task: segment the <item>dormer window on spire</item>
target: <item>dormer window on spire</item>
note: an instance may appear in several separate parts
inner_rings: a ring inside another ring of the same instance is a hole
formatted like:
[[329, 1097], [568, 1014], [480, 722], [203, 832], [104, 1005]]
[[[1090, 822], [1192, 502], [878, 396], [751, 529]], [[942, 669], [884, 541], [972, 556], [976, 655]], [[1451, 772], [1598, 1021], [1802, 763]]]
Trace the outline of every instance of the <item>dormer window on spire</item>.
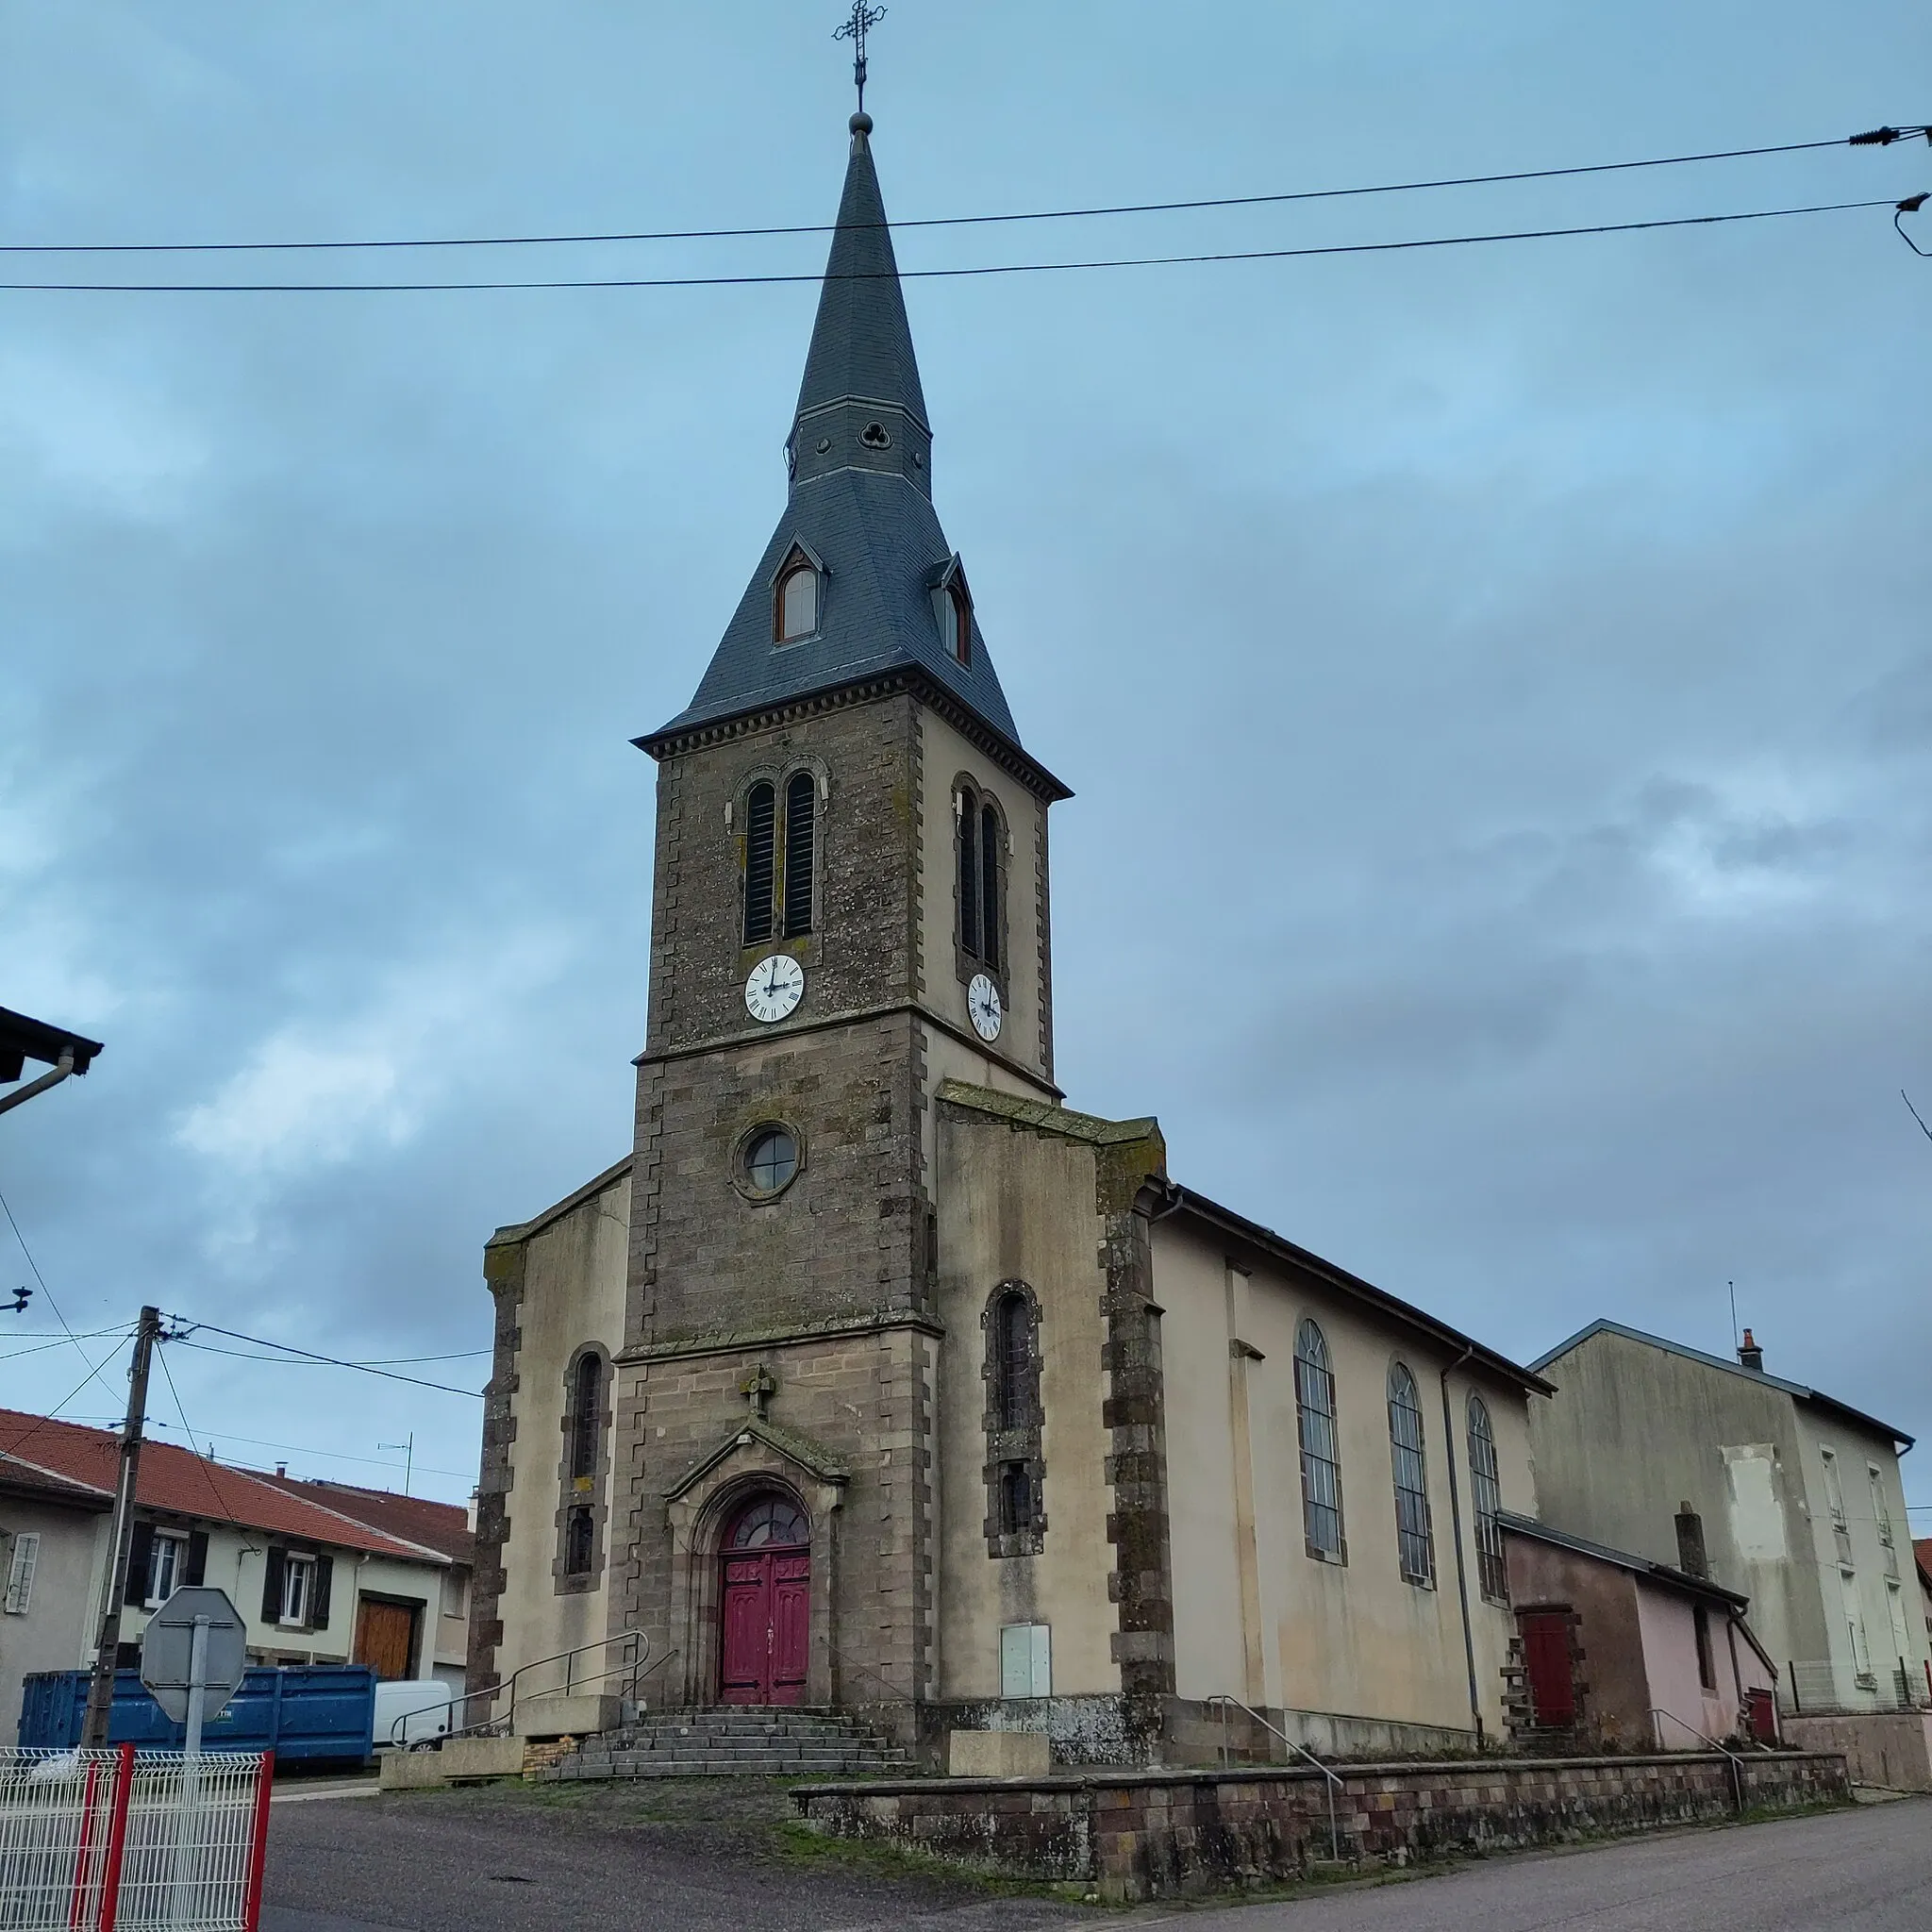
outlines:
[[820, 570], [801, 547], [795, 547], [780, 571], [776, 585], [774, 610], [774, 641], [778, 644], [792, 643], [811, 636], [818, 630], [822, 590]]
[[957, 554], [945, 563], [932, 582], [933, 606], [946, 653], [963, 667], [971, 663], [972, 600]]

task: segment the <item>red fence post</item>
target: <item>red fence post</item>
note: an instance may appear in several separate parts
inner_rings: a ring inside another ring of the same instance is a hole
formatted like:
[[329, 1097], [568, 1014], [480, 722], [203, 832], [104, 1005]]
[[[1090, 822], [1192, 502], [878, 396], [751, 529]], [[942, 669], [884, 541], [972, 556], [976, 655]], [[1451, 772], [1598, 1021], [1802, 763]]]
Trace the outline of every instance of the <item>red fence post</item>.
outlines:
[[274, 1773], [274, 1751], [270, 1750], [263, 1754], [256, 1803], [249, 1868], [242, 1915], [242, 1932], [258, 1932], [265, 1867], [265, 1856]]
[[103, 1878], [99, 1921], [100, 1932], [112, 1932], [116, 1922], [123, 1859], [125, 1852], [135, 1762], [135, 1746], [129, 1741], [120, 1745]]

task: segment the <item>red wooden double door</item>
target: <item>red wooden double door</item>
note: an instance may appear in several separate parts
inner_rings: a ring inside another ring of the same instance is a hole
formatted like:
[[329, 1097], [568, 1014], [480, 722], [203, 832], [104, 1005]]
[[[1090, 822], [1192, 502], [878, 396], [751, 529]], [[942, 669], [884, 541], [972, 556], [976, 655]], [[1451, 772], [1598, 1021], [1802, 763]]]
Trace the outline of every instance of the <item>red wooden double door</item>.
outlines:
[[808, 1523], [802, 1510], [788, 1497], [770, 1495], [758, 1499], [740, 1514], [727, 1533], [722, 1561], [721, 1697], [724, 1703], [750, 1705], [798, 1705], [805, 1700], [808, 1656], [810, 1565]]

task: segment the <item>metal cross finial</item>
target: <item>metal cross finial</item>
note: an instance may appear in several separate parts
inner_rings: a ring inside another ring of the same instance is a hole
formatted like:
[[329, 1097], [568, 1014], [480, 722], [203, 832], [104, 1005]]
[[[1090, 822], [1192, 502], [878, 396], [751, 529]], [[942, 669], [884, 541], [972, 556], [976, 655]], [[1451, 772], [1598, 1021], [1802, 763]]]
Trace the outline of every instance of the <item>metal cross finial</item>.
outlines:
[[863, 98], [867, 76], [866, 38], [869, 30], [884, 17], [887, 10], [884, 6], [867, 6], [864, 0], [853, 0], [851, 15], [835, 32], [834, 39], [851, 39], [855, 44], [854, 73], [860, 113], [865, 109]]

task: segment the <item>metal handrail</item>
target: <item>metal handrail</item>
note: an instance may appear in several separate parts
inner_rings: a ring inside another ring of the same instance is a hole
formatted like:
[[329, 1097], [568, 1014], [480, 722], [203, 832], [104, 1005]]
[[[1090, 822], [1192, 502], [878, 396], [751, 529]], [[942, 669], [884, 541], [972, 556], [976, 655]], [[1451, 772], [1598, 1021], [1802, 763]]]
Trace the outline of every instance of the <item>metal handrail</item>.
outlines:
[[[1649, 1714], [1654, 1718], [1669, 1718], [1694, 1738], [1724, 1755], [1728, 1761], [1733, 1786], [1735, 1807], [1740, 1813], [1744, 1809], [1741, 1783], [1741, 1756], [1701, 1731], [1671, 1711], [1653, 1707]], [[1666, 1750], [1662, 1731], [1659, 1725], [1657, 1729], [1657, 1747], [1660, 1752]]]
[[829, 1655], [855, 1672], [871, 1677], [890, 1692], [894, 1699], [905, 1699], [909, 1702], [917, 1702], [916, 1693], [907, 1691], [873, 1667], [863, 1664], [835, 1644], [827, 1644]]
[[[445, 1737], [455, 1737], [513, 1724], [519, 1680], [527, 1673], [559, 1663], [566, 1665], [564, 1693], [568, 1694], [580, 1684], [593, 1684], [630, 1672], [633, 1686], [640, 1678], [650, 1651], [650, 1635], [641, 1629], [632, 1629], [523, 1664], [498, 1683], [466, 1694], [452, 1709], [458, 1708], [477, 1699], [496, 1700], [508, 1690], [510, 1701], [501, 1716], [490, 1716], [461, 1726], [453, 1726]], [[580, 1679], [575, 1676], [573, 1661], [579, 1656], [607, 1649], [610, 1644], [635, 1641], [640, 1647], [635, 1657]]]
[[1327, 1781], [1327, 1794], [1331, 1841], [1331, 1858], [1338, 1864], [1341, 1860], [1336, 1807], [1336, 1791], [1343, 1787], [1343, 1781], [1335, 1772], [1304, 1746], [1242, 1701], [1225, 1693], [1205, 1699], [1208, 1705], [1219, 1705], [1222, 1710], [1222, 1750], [1224, 1770], [1228, 1768], [1228, 1748], [1226, 1739], [1227, 1708], [1231, 1707], [1241, 1709], [1254, 1722], [1280, 1740], [1321, 1773]]

